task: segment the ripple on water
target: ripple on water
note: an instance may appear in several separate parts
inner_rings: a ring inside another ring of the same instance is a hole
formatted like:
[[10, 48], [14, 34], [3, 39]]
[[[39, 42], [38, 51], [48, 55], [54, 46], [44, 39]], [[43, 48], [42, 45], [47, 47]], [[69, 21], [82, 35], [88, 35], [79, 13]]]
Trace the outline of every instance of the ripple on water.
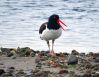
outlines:
[[99, 40], [99, 35], [98, 37], [99, 32], [98, 27], [99, 29], [99, 2], [96, 0], [56, 0], [58, 1], [52, 0], [13, 0], [0, 0], [0, 46], [13, 47], [24, 46], [28, 46], [32, 48], [39, 49], [48, 49], [46, 43], [47, 42], [45, 42], [39, 38], [39, 35], [38, 30], [40, 26], [42, 23], [47, 21], [49, 16], [52, 14], [59, 14], [61, 19], [67, 24], [69, 29], [68, 28], [65, 33], [64, 31], [62, 35], [59, 39], [56, 40], [55, 45], [55, 49], [60, 50], [64, 49], [65, 50], [71, 50], [71, 48], [79, 49], [83, 49], [91, 51], [93, 50], [97, 50], [99, 45], [98, 38]]

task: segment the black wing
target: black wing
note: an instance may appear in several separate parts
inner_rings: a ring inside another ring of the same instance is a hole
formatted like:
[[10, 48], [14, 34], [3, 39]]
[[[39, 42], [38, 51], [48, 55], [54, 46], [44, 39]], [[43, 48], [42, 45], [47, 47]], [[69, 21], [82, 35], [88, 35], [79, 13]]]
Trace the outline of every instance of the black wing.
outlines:
[[42, 24], [39, 30], [39, 34], [43, 34], [42, 33], [46, 28], [47, 22], [46, 22]]

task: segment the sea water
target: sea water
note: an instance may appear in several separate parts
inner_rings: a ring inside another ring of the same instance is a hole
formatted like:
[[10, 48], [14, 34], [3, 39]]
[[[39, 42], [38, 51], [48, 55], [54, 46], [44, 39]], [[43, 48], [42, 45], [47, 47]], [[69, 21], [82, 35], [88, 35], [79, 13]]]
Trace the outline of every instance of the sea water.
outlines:
[[45, 41], [40, 39], [38, 30], [42, 23], [48, 21], [48, 17], [53, 14], [57, 14], [59, 15], [61, 20], [63, 20], [66, 25], [68, 26], [66, 30], [67, 31], [63, 31], [62, 36], [58, 39], [55, 42], [54, 46], [55, 52], [71, 52], [71, 50], [75, 49], [80, 52], [99, 52], [99, 1], [97, 0], [0, 0], [0, 47], [9, 47], [13, 48], [22, 47], [29, 47], [35, 50], [49, 50]]

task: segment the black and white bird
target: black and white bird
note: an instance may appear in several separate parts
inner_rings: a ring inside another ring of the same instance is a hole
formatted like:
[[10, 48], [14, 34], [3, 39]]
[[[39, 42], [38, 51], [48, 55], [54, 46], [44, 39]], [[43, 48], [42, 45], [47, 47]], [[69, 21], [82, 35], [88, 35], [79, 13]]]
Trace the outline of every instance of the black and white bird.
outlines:
[[[46, 41], [49, 48], [50, 54], [53, 55], [54, 55], [54, 47], [53, 49], [55, 39], [59, 38], [60, 37], [62, 33], [62, 28], [64, 31], [64, 29], [63, 25], [67, 26], [59, 19], [59, 16], [55, 14], [54, 14], [50, 16], [48, 20], [48, 22], [43, 23], [40, 28], [39, 31], [40, 37], [41, 39]], [[52, 49], [51, 49], [49, 41], [52, 40]]]

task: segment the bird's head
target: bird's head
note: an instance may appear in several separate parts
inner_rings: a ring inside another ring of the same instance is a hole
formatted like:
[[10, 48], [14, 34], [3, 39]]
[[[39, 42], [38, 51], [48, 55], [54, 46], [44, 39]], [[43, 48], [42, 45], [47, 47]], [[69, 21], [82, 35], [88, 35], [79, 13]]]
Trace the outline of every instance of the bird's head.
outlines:
[[[49, 19], [49, 23], [56, 24], [57, 24], [64, 30], [65, 30], [64, 27], [65, 25], [66, 27], [68, 26], [64, 24], [63, 21], [60, 20], [59, 15], [54, 14], [50, 16]], [[55, 26], [56, 26], [56, 25], [55, 24]], [[63, 25], [64, 25], [64, 26], [63, 27]]]

